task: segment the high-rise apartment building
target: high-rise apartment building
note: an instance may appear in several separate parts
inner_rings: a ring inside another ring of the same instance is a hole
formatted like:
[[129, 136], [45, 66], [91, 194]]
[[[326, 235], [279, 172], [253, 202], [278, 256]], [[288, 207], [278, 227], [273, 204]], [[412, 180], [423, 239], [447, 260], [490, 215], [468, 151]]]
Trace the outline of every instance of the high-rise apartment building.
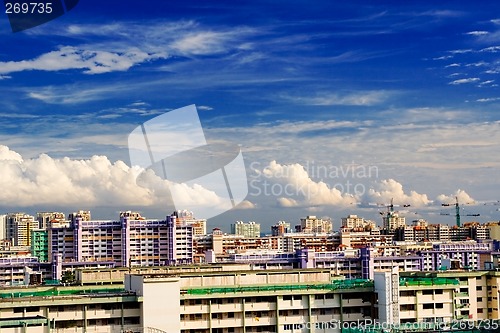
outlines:
[[31, 240], [31, 229], [38, 229], [39, 227], [38, 221], [32, 216], [24, 213], [11, 213], [6, 216], [6, 238], [15, 246], [30, 246]]
[[65, 219], [65, 214], [60, 212], [37, 212], [36, 217], [37, 220], [39, 224], [39, 228], [42, 229], [46, 229], [50, 222], [53, 221], [64, 221]]
[[406, 226], [406, 222], [405, 217], [399, 216], [399, 212], [390, 211], [382, 217], [383, 221], [383, 225], [384, 229], [392, 233], [395, 229]]
[[179, 224], [175, 215], [168, 216], [165, 220], [146, 219], [134, 212], [122, 212], [118, 221], [100, 221], [84, 220], [84, 217], [74, 216], [72, 221], [51, 223], [48, 229], [49, 249], [50, 262], [54, 259], [55, 254], [61, 255], [61, 261], [94, 262], [111, 262], [118, 266], [128, 267], [133, 266], [156, 266], [193, 263], [193, 226], [186, 224]]
[[48, 245], [48, 234], [47, 230], [43, 229], [31, 229], [31, 252], [32, 256], [37, 257], [40, 262], [48, 262], [49, 258]]
[[260, 237], [260, 224], [253, 221], [246, 223], [242, 221], [237, 221], [236, 223], [232, 224], [231, 225], [231, 233], [235, 235], [240, 235], [246, 237]]
[[286, 233], [287, 233], [291, 232], [290, 223], [289, 223], [285, 221], [279, 221], [279, 222], [272, 226], [271, 228], [272, 236], [282, 236]]
[[306, 217], [301, 219], [300, 230], [301, 232], [306, 233], [328, 233], [332, 232], [332, 221], [328, 219], [322, 219], [315, 216], [308, 216]]
[[192, 226], [193, 230], [193, 236], [199, 236], [206, 235], [207, 233], [206, 224], [207, 226], [207, 219], [199, 219], [195, 218], [193, 212], [186, 210], [178, 210], [174, 211], [173, 215], [175, 215], [177, 219], [177, 224], [183, 225], [188, 225]]
[[80, 218], [85, 221], [90, 221], [91, 219], [91, 212], [89, 211], [79, 210], [79, 211], [71, 213], [69, 215], [68, 219], [72, 221], [76, 219], [76, 218]]

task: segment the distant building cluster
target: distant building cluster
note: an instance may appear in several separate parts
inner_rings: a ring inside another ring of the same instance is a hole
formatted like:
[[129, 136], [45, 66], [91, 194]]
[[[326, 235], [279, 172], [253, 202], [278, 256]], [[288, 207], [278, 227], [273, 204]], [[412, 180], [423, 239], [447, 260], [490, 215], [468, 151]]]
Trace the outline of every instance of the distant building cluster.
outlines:
[[[21, 212], [0, 215], [0, 287], [0, 300], [2, 306], [1, 331], [7, 333], [75, 330], [83, 327], [92, 332], [270, 332], [307, 331], [307, 322], [320, 332], [341, 332], [341, 324], [361, 320], [376, 320], [394, 325], [417, 323], [429, 325], [419, 330], [445, 332], [454, 321], [468, 320], [474, 322], [500, 319], [500, 299], [493, 294], [500, 288], [500, 222], [467, 222], [460, 226], [432, 224], [420, 219], [407, 224], [404, 217], [391, 210], [382, 215], [382, 227], [353, 213], [342, 218], [340, 228], [334, 231], [332, 219], [309, 216], [298, 219], [296, 226], [286, 221], [277, 221], [266, 234], [259, 223], [238, 221], [232, 224], [230, 234], [216, 228], [207, 233], [207, 221], [186, 210], [178, 210], [162, 219], [149, 219], [134, 211], [122, 211], [116, 220], [94, 220], [89, 211], [77, 211], [66, 215], [60, 212], [39, 212], [34, 217]], [[386, 330], [371, 327], [370, 332], [382, 333]], [[31, 290], [27, 285], [37, 285]]]
[[310, 215], [299, 219], [297, 225], [293, 226], [288, 221], [279, 221], [272, 225], [267, 235], [261, 228], [261, 223], [237, 221], [231, 225], [231, 233], [226, 233], [216, 228], [207, 233], [207, 221], [196, 217], [189, 210], [177, 210], [164, 219], [148, 219], [133, 211], [120, 212], [118, 220], [95, 220], [89, 211], [78, 211], [70, 213], [67, 218], [62, 212], [40, 212], [33, 216], [23, 213], [11, 213], [0, 216], [0, 260], [0, 285], [26, 284], [26, 270], [30, 271], [29, 275], [40, 275], [42, 280], [60, 280], [66, 271], [89, 268], [150, 267], [174, 266], [196, 264], [250, 264], [255, 268], [263, 269], [304, 268], [329, 268], [341, 275], [353, 278], [369, 278], [374, 272], [398, 266], [401, 271], [431, 271], [449, 267], [481, 269], [488, 265], [498, 266], [498, 257], [500, 234], [500, 226], [498, 222], [483, 224], [472, 222], [466, 223], [459, 227], [439, 224], [430, 224], [424, 220], [415, 220], [408, 226], [404, 217], [390, 210], [382, 216], [382, 229], [374, 222], [353, 214], [342, 217], [339, 230], [333, 230], [333, 220]]

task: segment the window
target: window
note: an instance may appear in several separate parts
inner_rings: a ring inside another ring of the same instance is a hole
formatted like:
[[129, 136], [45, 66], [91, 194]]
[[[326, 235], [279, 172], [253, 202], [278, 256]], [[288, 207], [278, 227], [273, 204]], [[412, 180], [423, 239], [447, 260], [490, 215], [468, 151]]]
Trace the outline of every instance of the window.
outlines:
[[443, 303], [436, 303], [435, 306], [436, 309], [443, 309], [444, 306]]
[[423, 304], [423, 309], [432, 309], [434, 308], [434, 304], [432, 303], [426, 303], [428, 304]]
[[436, 291], [435, 289], [435, 294], [438, 295], [439, 294], [443, 294], [443, 290], [441, 289], [437, 289]]
[[415, 291], [401, 291], [400, 294], [401, 297], [409, 297], [414, 296], [416, 295]]
[[431, 295], [433, 294], [433, 290], [423, 290], [422, 293], [424, 295]]
[[415, 305], [413, 304], [402, 304], [404, 305], [400, 305], [400, 311], [414, 311], [415, 309]]
[[482, 302], [483, 300], [483, 298], [481, 297], [477, 297], [477, 302]]

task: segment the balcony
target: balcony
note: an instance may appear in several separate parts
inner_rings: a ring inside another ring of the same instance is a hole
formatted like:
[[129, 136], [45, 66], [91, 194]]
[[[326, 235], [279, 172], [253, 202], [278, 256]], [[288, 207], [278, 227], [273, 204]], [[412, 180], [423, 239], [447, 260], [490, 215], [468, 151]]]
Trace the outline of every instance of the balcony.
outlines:
[[363, 301], [363, 299], [357, 298], [355, 299], [343, 299], [342, 302], [342, 306], [345, 307], [360, 307], [365, 306], [370, 304], [370, 302], [368, 301]]
[[[211, 307], [211, 311], [212, 313], [229, 312], [240, 312], [244, 309], [241, 303], [230, 303], [228, 304], [212, 304]], [[253, 311], [256, 308], [252, 308]], [[263, 309], [266, 310], [268, 309]]]

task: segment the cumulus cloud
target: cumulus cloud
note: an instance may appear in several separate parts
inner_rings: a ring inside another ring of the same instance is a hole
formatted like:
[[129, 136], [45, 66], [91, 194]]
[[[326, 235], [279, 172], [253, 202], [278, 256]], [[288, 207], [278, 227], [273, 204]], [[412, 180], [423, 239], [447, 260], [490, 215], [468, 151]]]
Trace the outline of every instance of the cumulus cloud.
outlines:
[[448, 195], [442, 194], [437, 197], [437, 199], [440, 203], [445, 204], [455, 204], [457, 198], [460, 204], [470, 204], [475, 202], [475, 201], [468, 193], [463, 190], [459, 189], [454, 193]]
[[299, 206], [299, 202], [294, 199], [290, 198], [281, 197], [277, 199], [277, 202], [278, 206], [283, 207], [295, 207]]
[[410, 191], [408, 194], [404, 189], [402, 184], [393, 179], [386, 179], [388, 180], [383, 180], [376, 184], [374, 188], [368, 190], [368, 191], [363, 197], [363, 201], [387, 204], [393, 200], [395, 204], [403, 205], [408, 205], [420, 207], [430, 204], [432, 202], [426, 194], [421, 194], [415, 191]]
[[95, 74], [106, 73], [114, 71], [125, 71], [135, 65], [156, 59], [168, 57], [163, 53], [147, 53], [136, 48], [132, 48], [119, 52], [113, 52], [102, 50], [91, 50], [69, 46], [64, 46], [55, 51], [48, 52], [36, 58], [29, 60], [0, 62], [0, 74], [6, 74], [15, 72], [35, 70], [48, 71], [56, 71], [74, 69], [83, 69], [85, 74]]
[[129, 167], [123, 161], [112, 162], [105, 156], [94, 156], [89, 159], [79, 160], [67, 158], [55, 159], [45, 154], [29, 159], [24, 159], [21, 155], [5, 146], [0, 146], [0, 187], [7, 190], [0, 191], [0, 201], [3, 206], [13, 207], [39, 205], [55, 206], [68, 205], [101, 206], [110, 206], [114, 205], [122, 207], [128, 205], [167, 208], [170, 190], [176, 192], [176, 206], [182, 207], [186, 203], [191, 204], [190, 209], [196, 212], [196, 206], [204, 207], [209, 206], [224, 209], [227, 201], [199, 185], [174, 184], [155, 175], [152, 170], [145, 171], [137, 167]]
[[0, 161], [20, 162], [22, 162], [23, 159], [21, 155], [16, 152], [9, 149], [9, 147], [1, 145], [0, 146]]
[[[391, 179], [376, 181], [369, 190], [365, 184], [357, 183], [358, 187], [354, 188], [355, 182], [351, 179], [351, 188], [341, 188], [323, 181], [316, 181], [312, 179], [303, 165], [297, 163], [293, 164], [281, 164], [273, 161], [261, 170], [256, 170], [258, 175], [255, 179], [260, 180], [261, 194], [277, 197], [277, 204], [281, 207], [317, 207], [326, 206], [347, 207], [364, 202], [366, 203], [389, 204], [393, 199], [395, 204], [402, 205], [410, 205], [414, 207], [425, 207], [433, 202], [427, 195], [410, 190], [405, 190], [402, 184], [395, 180]], [[339, 183], [349, 183], [343, 179], [335, 179]], [[351, 172], [347, 172], [346, 178], [352, 176]], [[254, 182], [253, 186], [258, 185]]]
[[256, 205], [250, 201], [248, 200], [244, 200], [236, 206], [235, 209], [252, 209], [256, 208]]
[[278, 197], [277, 204], [283, 207], [308, 206], [335, 205], [342, 206], [351, 205], [354, 201], [352, 195], [345, 193], [338, 189], [322, 181], [317, 182], [312, 179], [304, 167], [299, 163], [284, 165], [280, 164], [275, 161], [273, 161], [262, 170], [259, 170], [263, 185], [262, 194], [269, 195]]

